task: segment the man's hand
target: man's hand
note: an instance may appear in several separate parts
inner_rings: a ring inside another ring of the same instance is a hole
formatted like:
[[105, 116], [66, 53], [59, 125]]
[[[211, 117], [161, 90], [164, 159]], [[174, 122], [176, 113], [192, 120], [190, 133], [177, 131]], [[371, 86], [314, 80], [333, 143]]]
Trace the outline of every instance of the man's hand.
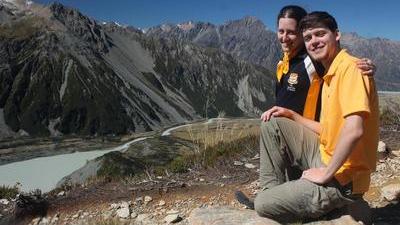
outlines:
[[328, 182], [329, 182], [332, 177], [330, 177], [327, 175], [327, 171], [326, 167], [321, 167], [319, 168], [311, 168], [307, 170], [303, 171], [303, 173], [301, 179], [306, 179], [314, 183], [319, 184], [324, 184]]
[[281, 107], [277, 106], [275, 106], [266, 111], [262, 114], [260, 119], [264, 122], [269, 121], [272, 116], [277, 117], [285, 117], [291, 119], [292, 119], [294, 113], [293, 111], [286, 108]]
[[360, 69], [362, 74], [370, 76], [374, 76], [374, 74], [376, 71], [376, 67], [374, 63], [370, 59], [366, 58], [362, 58], [356, 62], [357, 67]]

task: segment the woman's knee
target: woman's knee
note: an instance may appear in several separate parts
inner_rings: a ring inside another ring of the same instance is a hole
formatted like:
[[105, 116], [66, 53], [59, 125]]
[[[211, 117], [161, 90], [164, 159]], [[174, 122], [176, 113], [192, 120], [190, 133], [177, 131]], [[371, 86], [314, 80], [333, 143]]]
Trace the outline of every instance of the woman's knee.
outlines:
[[268, 121], [263, 122], [265, 121], [263, 121], [261, 122], [260, 127], [261, 133], [265, 133], [273, 131], [276, 131], [277, 127], [278, 129], [277, 123], [277, 119], [273, 117]]

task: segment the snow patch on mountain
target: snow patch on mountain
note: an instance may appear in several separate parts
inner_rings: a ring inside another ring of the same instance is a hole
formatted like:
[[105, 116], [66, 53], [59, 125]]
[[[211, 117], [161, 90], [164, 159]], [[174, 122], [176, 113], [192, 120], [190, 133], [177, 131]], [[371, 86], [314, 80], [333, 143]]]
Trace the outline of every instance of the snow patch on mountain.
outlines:
[[73, 64], [73, 60], [71, 58], [68, 62], [68, 64], [66, 66], [65, 73], [64, 73], [62, 85], [61, 85], [59, 93], [60, 97], [60, 100], [61, 102], [64, 95], [67, 85], [68, 77], [70, 73], [71, 68]]
[[181, 24], [178, 24], [177, 27], [185, 31], [187, 31], [193, 29], [195, 26], [194, 22], [193, 24], [192, 21], [189, 21], [189, 22]]

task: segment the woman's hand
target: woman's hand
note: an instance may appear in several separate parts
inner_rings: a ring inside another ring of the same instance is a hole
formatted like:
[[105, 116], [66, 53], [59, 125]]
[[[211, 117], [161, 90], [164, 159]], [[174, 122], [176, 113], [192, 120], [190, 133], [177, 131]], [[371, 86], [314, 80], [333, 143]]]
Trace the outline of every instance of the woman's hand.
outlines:
[[374, 75], [376, 71], [376, 67], [372, 60], [367, 58], [362, 58], [356, 62], [357, 66], [361, 71], [362, 74], [370, 76], [374, 76]]
[[275, 106], [266, 111], [262, 114], [260, 119], [264, 122], [269, 121], [272, 116], [275, 117], [285, 117], [291, 119], [292, 119], [294, 113], [293, 111], [286, 108], [281, 107], [277, 106]]

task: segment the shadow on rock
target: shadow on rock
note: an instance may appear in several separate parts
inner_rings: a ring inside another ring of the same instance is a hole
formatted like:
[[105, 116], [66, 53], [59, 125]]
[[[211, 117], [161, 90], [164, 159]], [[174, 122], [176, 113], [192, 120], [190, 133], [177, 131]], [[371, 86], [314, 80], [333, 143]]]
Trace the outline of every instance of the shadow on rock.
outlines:
[[399, 215], [400, 209], [400, 202], [396, 202], [398, 203], [392, 203], [385, 206], [383, 207], [370, 209], [372, 210], [372, 212], [374, 224], [400, 224], [400, 213]]

